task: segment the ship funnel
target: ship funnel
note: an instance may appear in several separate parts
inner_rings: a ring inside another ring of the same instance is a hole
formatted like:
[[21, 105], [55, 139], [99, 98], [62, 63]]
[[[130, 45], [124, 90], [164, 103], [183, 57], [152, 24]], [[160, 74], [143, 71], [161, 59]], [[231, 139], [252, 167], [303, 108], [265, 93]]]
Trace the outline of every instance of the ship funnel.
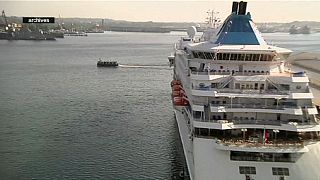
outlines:
[[235, 0], [232, 5], [232, 13], [233, 13], [237, 14], [238, 10], [238, 8], [239, 2], [235, 2]]
[[239, 6], [238, 15], [245, 15], [246, 14], [247, 2], [240, 1]]

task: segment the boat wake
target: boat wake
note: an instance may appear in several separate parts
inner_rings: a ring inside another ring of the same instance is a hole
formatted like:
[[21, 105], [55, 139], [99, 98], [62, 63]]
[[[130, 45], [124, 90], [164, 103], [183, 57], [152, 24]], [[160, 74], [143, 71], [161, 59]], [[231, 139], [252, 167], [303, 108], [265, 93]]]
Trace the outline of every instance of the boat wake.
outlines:
[[132, 65], [126, 64], [119, 64], [119, 67], [126, 68], [137, 68], [152, 69], [158, 69], [171, 70], [170, 66], [169, 68], [168, 65], [141, 65], [135, 64], [137, 65], [133, 64]]

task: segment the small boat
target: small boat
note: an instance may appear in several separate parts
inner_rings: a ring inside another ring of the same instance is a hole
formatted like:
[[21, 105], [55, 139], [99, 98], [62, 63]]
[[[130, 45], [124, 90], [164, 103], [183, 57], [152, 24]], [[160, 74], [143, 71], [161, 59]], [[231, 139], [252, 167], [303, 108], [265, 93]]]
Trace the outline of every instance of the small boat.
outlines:
[[117, 67], [119, 64], [118, 65], [117, 61], [102, 61], [100, 58], [98, 62], [97, 61], [97, 66], [100, 67]]

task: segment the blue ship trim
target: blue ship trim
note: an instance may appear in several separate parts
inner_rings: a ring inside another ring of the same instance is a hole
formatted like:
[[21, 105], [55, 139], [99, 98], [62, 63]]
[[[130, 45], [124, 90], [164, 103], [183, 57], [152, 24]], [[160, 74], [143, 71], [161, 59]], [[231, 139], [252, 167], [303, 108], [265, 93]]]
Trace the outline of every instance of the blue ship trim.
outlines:
[[243, 45], [260, 45], [260, 43], [257, 36], [254, 31], [250, 23], [251, 19], [250, 13], [246, 14], [248, 15], [242, 15], [232, 14], [227, 18], [222, 27], [218, 33], [218, 37], [216, 42], [214, 43], [218, 44], [222, 44]]

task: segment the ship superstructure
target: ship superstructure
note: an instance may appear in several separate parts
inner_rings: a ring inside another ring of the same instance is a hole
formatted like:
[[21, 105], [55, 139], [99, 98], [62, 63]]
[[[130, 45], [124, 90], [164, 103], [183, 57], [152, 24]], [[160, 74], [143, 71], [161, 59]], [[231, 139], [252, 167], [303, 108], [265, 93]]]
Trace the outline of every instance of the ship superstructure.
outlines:
[[173, 55], [169, 56], [169, 61], [173, 67], [172, 96], [176, 118], [189, 172], [190, 179], [195, 180], [310, 180], [320, 180], [320, 129], [318, 113], [317, 109], [312, 102], [313, 96], [309, 86], [309, 80], [304, 72], [293, 72], [287, 64], [286, 60], [290, 54], [290, 50], [269, 45], [264, 40], [251, 18], [250, 12], [246, 12], [247, 2], [233, 2], [232, 12], [217, 31], [210, 29], [200, 38], [195, 38], [195, 27], [188, 30], [189, 37], [185, 37], [175, 44], [175, 50]]

